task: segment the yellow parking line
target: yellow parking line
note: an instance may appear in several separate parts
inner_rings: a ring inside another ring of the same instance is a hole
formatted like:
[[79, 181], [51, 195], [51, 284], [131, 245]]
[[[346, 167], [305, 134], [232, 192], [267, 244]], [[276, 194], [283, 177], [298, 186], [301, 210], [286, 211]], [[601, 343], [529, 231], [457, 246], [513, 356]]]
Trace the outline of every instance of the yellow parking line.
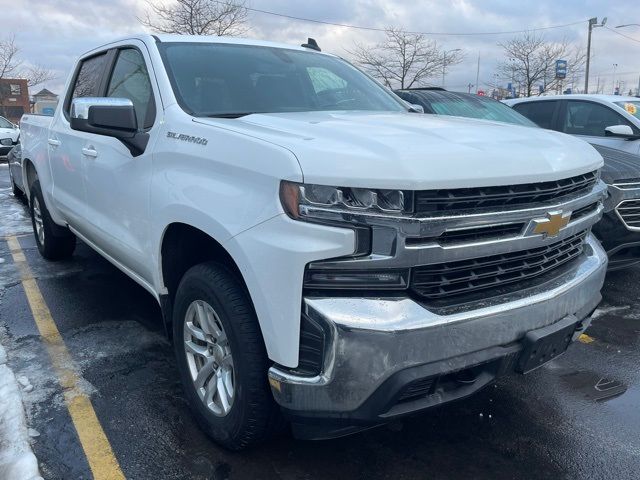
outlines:
[[17, 238], [13, 236], [6, 239], [14, 261], [21, 273], [22, 283], [36, 325], [45, 344], [56, 374], [63, 389], [66, 404], [95, 480], [116, 480], [125, 478], [106, 436], [97, 417], [89, 398], [82, 390], [79, 385], [80, 378], [76, 368], [33, 276]]

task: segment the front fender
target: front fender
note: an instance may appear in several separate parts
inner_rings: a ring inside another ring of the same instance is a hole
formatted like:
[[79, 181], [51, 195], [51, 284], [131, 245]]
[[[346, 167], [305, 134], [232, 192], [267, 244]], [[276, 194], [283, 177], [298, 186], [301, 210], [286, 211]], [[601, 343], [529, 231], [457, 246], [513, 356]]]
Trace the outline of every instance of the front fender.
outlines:
[[355, 248], [355, 235], [353, 229], [329, 227], [291, 220], [284, 213], [228, 240], [223, 245], [239, 267], [252, 299], [258, 318], [269, 357], [273, 361], [288, 367], [297, 367], [298, 359], [304, 268], [309, 262], [352, 254]]

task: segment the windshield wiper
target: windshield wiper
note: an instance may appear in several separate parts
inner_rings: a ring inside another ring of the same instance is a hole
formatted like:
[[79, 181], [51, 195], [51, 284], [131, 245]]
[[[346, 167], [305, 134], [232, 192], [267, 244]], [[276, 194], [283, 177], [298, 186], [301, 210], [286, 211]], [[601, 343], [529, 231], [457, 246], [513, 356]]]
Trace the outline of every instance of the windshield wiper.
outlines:
[[263, 113], [261, 112], [227, 112], [223, 113], [216, 113], [199, 115], [204, 117], [213, 118], [238, 118], [249, 115], [259, 113]]

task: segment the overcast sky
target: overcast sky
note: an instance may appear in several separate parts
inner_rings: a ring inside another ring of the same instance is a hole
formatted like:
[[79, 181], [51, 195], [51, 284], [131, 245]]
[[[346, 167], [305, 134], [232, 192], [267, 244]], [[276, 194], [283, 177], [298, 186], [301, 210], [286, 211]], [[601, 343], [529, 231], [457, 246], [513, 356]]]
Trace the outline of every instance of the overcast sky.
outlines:
[[[396, 26], [410, 31], [431, 32], [499, 32], [529, 29], [585, 21], [578, 25], [544, 31], [547, 38], [557, 40], [564, 39], [586, 47], [587, 35], [587, 18], [608, 16], [607, 28], [594, 29], [590, 83], [595, 86], [599, 78], [611, 91], [614, 71], [613, 64], [617, 64], [616, 79], [625, 81], [625, 91], [637, 87], [640, 73], [640, 27], [614, 29], [617, 24], [640, 23], [638, 0], [537, 0], [529, 1], [507, 0], [308, 0], [247, 0], [247, 6], [279, 13], [337, 23], [376, 27]], [[4, 20], [1, 36], [14, 33], [24, 61], [40, 64], [55, 71], [57, 78], [44, 86], [59, 94], [77, 55], [109, 40], [143, 30], [136, 19], [145, 9], [145, 0], [0, 0]], [[309, 23], [253, 12], [249, 12], [249, 37], [299, 44], [313, 36], [324, 50], [345, 56], [355, 41], [374, 44], [384, 39], [382, 33]], [[510, 39], [513, 34], [476, 36], [430, 36], [447, 49], [462, 48], [465, 54], [464, 62], [451, 68], [447, 75], [446, 87], [453, 90], [466, 90], [469, 83], [475, 84], [477, 59], [480, 54], [480, 87], [493, 82], [497, 62], [503, 58], [498, 42]], [[638, 40], [636, 41], [617, 35], [616, 31]], [[435, 78], [431, 82], [437, 84], [442, 80]]]

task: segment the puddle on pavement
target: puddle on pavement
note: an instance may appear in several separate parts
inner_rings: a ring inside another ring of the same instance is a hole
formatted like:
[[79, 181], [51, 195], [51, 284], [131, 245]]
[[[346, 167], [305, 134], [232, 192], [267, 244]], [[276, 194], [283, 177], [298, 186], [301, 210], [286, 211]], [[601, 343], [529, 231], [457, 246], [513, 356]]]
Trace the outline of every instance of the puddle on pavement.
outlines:
[[637, 405], [640, 405], [640, 386], [631, 386], [624, 395], [616, 397], [609, 402], [607, 402], [607, 406], [617, 412], [620, 417], [625, 419], [625, 423], [628, 425], [640, 425], [640, 410]]
[[607, 378], [591, 372], [583, 371], [574, 371], [562, 375], [559, 377], [575, 391], [581, 394], [585, 399], [599, 402], [611, 400], [624, 394], [627, 390], [627, 386], [615, 379]]

